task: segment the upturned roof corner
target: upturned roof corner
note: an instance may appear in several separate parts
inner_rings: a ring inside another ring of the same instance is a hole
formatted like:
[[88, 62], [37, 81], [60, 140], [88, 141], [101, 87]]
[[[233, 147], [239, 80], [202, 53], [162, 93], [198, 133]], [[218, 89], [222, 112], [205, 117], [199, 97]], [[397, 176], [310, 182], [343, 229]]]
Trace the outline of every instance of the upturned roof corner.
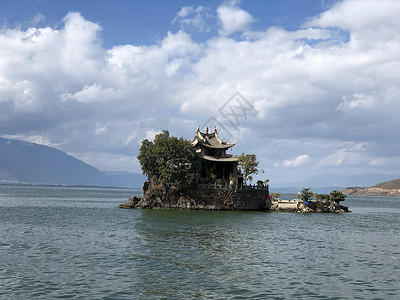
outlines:
[[200, 131], [200, 127], [197, 128], [196, 134], [194, 138], [191, 142], [192, 146], [203, 146], [207, 148], [216, 149], [228, 149], [236, 145], [226, 142], [224, 142], [219, 136], [216, 127], [214, 127], [214, 132], [209, 134], [209, 130], [207, 126], [206, 131], [205, 133]]

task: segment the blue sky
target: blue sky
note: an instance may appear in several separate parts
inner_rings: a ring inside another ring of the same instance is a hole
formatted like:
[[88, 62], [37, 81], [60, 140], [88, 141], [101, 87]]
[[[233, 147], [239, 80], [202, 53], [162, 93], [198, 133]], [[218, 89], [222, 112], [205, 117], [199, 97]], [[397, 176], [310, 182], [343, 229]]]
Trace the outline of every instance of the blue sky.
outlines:
[[[300, 1], [243, 1], [1, 1], [0, 24], [0, 135], [54, 146], [103, 170], [141, 171], [136, 158], [142, 138], [149, 138], [166, 128], [174, 135], [191, 139], [198, 126], [218, 125], [222, 137], [236, 143], [233, 153], [255, 153], [266, 173], [259, 176], [270, 178], [271, 183], [294, 183], [311, 176], [328, 173], [348, 175], [378, 173], [398, 176], [400, 164], [399, 114], [400, 78], [400, 2], [388, 0]], [[236, 116], [231, 112], [242, 105], [249, 108]]]
[[[100, 24], [103, 29], [101, 35], [105, 48], [123, 44], [150, 45], [164, 38], [167, 31], [176, 31], [180, 29], [180, 23], [172, 23], [176, 14], [185, 6], [202, 6], [208, 9], [210, 14], [214, 16], [207, 19], [210, 26], [210, 32], [204, 33], [194, 30], [193, 39], [200, 41], [210, 37], [217, 31], [215, 11], [223, 2], [217, 1], [189, 1], [177, 0], [165, 1], [160, 0], [140, 1], [115, 1], [107, 0], [93, 1], [63, 0], [53, 1], [40, 0], [34, 1], [30, 0], [6, 1], [1, 0], [0, 20], [3, 26], [20, 26], [24, 28], [31, 26], [35, 21], [35, 25], [57, 28], [64, 25], [61, 20], [71, 11], [79, 12], [87, 19]], [[240, 6], [251, 14], [257, 20], [253, 26], [256, 30], [273, 26], [281, 26], [289, 30], [299, 27], [307, 17], [315, 15], [332, 5], [335, 1], [310, 0], [306, 1], [295, 0], [269, 1], [256, 0], [240, 2]]]

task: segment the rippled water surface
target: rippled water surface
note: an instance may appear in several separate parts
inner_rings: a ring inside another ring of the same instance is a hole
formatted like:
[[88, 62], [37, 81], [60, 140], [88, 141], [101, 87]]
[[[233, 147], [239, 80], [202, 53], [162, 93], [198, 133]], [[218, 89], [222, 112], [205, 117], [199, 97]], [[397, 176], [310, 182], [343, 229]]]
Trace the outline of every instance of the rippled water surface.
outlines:
[[400, 299], [400, 199], [391, 197], [350, 197], [344, 202], [352, 209], [352, 214], [309, 214], [285, 213], [152, 210], [122, 210], [117, 206], [139, 191], [114, 189], [57, 187], [30, 187], [0, 186], [0, 298], [11, 299], [73, 298], [78, 299], [309, 299]]

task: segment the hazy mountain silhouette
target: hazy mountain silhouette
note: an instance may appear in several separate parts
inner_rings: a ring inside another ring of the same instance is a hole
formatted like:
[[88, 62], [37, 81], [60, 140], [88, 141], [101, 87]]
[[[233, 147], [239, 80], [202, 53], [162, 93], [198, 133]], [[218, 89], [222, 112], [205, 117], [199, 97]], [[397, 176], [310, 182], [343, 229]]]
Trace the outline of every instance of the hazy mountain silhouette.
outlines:
[[110, 176], [87, 164], [55, 148], [37, 144], [16, 140], [0, 138], [0, 181], [6, 181], [30, 183], [47, 184], [81, 185], [102, 186], [141, 187], [144, 180], [144, 175], [133, 173], [115, 176]]

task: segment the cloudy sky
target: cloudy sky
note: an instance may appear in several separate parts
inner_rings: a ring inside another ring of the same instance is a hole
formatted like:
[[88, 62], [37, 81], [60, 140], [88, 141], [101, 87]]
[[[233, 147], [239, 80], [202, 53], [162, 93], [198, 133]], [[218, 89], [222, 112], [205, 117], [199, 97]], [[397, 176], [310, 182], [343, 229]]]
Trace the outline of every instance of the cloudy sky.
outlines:
[[53, 146], [103, 170], [141, 171], [136, 159], [142, 138], [153, 138], [156, 133], [166, 128], [173, 135], [191, 139], [198, 126], [218, 126], [222, 138], [238, 143], [232, 153], [255, 153], [265, 174], [259, 175], [277, 183], [301, 181], [310, 176], [328, 173], [348, 175], [370, 173], [400, 175], [400, 1], [296, 1], [141, 1], [1, 1], [0, 22], [0, 136], [25, 140]]

